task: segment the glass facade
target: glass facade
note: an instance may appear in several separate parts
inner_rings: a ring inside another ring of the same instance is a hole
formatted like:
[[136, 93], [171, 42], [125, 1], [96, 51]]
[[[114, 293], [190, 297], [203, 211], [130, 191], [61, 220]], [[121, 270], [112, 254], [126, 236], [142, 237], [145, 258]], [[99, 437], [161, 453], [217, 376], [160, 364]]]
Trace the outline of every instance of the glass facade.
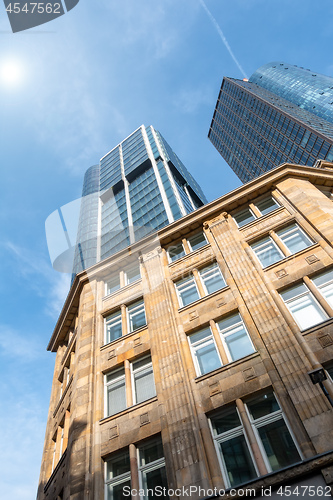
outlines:
[[127, 247], [131, 244], [189, 213], [207, 202], [200, 187], [162, 136], [152, 126], [146, 127], [142, 125], [101, 159], [100, 164], [87, 171], [83, 188], [79, 226], [78, 239], [76, 245], [73, 275]]
[[[224, 77], [208, 136], [218, 151], [243, 182], [249, 181], [283, 163], [288, 162], [313, 166], [318, 158], [333, 161], [333, 120], [328, 121], [328, 113], [332, 114], [331, 107], [332, 97], [329, 105], [325, 100], [325, 108], [329, 110], [321, 115], [315, 114], [316, 104], [310, 106], [303, 104], [303, 88], [313, 80], [300, 81], [299, 85], [292, 87], [290, 82], [286, 80], [287, 70], [281, 78], [281, 71], [275, 75], [276, 80], [272, 83], [272, 78], [263, 78], [259, 69], [248, 82]], [[305, 75], [308, 79], [309, 73], [305, 70], [292, 76], [294, 80]], [[320, 96], [317, 87], [312, 86], [312, 93]], [[330, 92], [333, 92], [333, 78], [323, 77], [332, 82]], [[289, 75], [293, 74], [289, 66]]]

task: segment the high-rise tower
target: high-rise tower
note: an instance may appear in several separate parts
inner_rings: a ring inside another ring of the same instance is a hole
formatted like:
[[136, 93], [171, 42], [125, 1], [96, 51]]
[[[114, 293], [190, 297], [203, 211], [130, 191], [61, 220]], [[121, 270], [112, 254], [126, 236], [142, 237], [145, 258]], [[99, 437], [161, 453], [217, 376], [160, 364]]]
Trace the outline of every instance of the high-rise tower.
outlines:
[[124, 248], [145, 236], [154, 232], [191, 212], [206, 203], [207, 201], [200, 187], [159, 132], [151, 126], [146, 127], [142, 125], [128, 137], [101, 158], [99, 165], [91, 167], [86, 173], [83, 188], [78, 231], [74, 257], [73, 274], [77, 273]]
[[225, 77], [222, 84], [210, 128], [208, 137], [222, 156], [244, 183], [285, 162], [290, 162], [313, 166], [318, 158], [331, 161], [333, 157], [333, 78], [315, 73], [305, 69], [274, 61], [259, 68], [249, 79], [244, 81]]

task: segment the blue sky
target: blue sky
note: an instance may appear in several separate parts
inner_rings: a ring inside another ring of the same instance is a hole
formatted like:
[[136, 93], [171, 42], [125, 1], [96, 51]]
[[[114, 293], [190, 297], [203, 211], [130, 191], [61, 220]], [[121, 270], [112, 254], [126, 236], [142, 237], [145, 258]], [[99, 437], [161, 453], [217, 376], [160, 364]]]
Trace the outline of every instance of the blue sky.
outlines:
[[[84, 171], [141, 124], [152, 125], [160, 131], [200, 184], [210, 201], [239, 186], [240, 182], [206, 138], [223, 75], [243, 78], [239, 65], [249, 77], [261, 65], [274, 60], [280, 60], [329, 75], [333, 74], [333, 5], [331, 0], [206, 0], [206, 4], [216, 22], [208, 14], [199, 0], [94, 0], [82, 0], [71, 12], [50, 23], [26, 32], [12, 34], [3, 4], [0, 5], [0, 124], [1, 189], [0, 296], [0, 402], [0, 488], [3, 498], [14, 500], [31, 500], [36, 494], [53, 371], [54, 355], [45, 351], [68, 288], [68, 278], [52, 269], [48, 255], [44, 227], [45, 220], [51, 212], [80, 196]], [[8, 85], [2, 71], [8, 62], [15, 63], [22, 73], [15, 85]], [[229, 55], [220, 28], [239, 64]]]

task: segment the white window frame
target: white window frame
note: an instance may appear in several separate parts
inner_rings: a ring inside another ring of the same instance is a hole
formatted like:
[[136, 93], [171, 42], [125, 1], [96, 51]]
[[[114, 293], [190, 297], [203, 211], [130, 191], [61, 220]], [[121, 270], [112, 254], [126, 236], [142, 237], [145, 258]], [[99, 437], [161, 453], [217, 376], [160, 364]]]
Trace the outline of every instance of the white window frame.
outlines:
[[[108, 324], [111, 322], [115, 324], [121, 324], [122, 328], [122, 314], [121, 310], [119, 310], [115, 312], [110, 314], [104, 318], [105, 328], [104, 340], [106, 345], [116, 340], [118, 339], [110, 340], [108, 340]], [[117, 338], [121, 338], [123, 334], [123, 328], [122, 329], [121, 327], [122, 334]], [[114, 316], [114, 320], [110, 319], [109, 320], [107, 319]]]
[[[270, 195], [258, 200], [254, 201], [253, 204], [260, 213], [262, 215], [259, 217], [263, 217], [263, 216], [273, 212], [282, 206], [280, 206], [280, 205], [275, 198], [271, 195]], [[234, 219], [238, 227], [239, 228], [243, 227], [259, 218], [253, 212], [249, 206], [246, 207], [248, 208], [244, 208], [244, 209], [237, 212], [233, 215], [233, 219]], [[276, 206], [276, 208], [274, 208], [266, 214], [263, 214], [258, 205], [264, 202], [269, 199], [273, 200], [273, 201]], [[236, 217], [246, 211], [249, 211], [255, 219], [241, 225], [237, 222]]]
[[[130, 364], [131, 376], [132, 391], [133, 403], [134, 405], [139, 404], [152, 398], [156, 396], [156, 388], [154, 374], [152, 361], [150, 353], [149, 355], [137, 359], [132, 361]], [[137, 397], [135, 383], [135, 375], [147, 369], [149, 367], [151, 367], [151, 371], [153, 380], [154, 391], [154, 395], [142, 401], [137, 402]], [[143, 361], [147, 359], [147, 363], [140, 367], [141, 368], [134, 369], [133, 366], [136, 362]]]
[[[126, 309], [127, 319], [128, 333], [132, 333], [137, 330], [141, 328], [144, 328], [147, 324], [147, 320], [144, 301], [143, 299], [140, 300], [135, 302], [127, 306]], [[135, 329], [131, 327], [132, 320], [131, 318], [136, 315], [141, 313], [142, 311], [143, 310], [145, 318], [145, 323]], [[134, 311], [134, 313], [131, 312]]]
[[[198, 296], [198, 298], [186, 305], [189, 305], [195, 302], [201, 298], [195, 278], [192, 274], [190, 276], [179, 281], [175, 283], [175, 286], [180, 308], [185, 307], [187, 306], [183, 304], [183, 301], [181, 295], [181, 290], [179, 290], [179, 287], [183, 288], [183, 286], [185, 290], [191, 287], [192, 288], [194, 283], [194, 286]], [[188, 281], [189, 285], [186, 288], [185, 286]], [[190, 283], [191, 283], [193, 284], [191, 286]]]
[[[190, 250], [190, 252], [192, 252], [196, 251], [200, 249], [208, 244], [207, 238], [204, 231], [196, 233], [195, 234], [187, 238], [188, 245]], [[190, 240], [194, 238], [200, 236], [202, 235], [205, 241], [205, 243], [197, 249], [194, 250], [192, 247], [191, 242]]]
[[[226, 354], [229, 362], [234, 362], [245, 357], [250, 355], [256, 352], [256, 350], [249, 333], [247, 329], [243, 319], [239, 312], [232, 313], [234, 314], [226, 316], [216, 323], [223, 345]], [[226, 341], [225, 338], [237, 332], [240, 328], [244, 329], [252, 347], [253, 351], [252, 353], [249, 353], [244, 356], [237, 358], [233, 360]], [[240, 320], [232, 325], [226, 328], [220, 329], [220, 323], [225, 319], [229, 319], [227, 318], [231, 317], [239, 315]]]
[[[317, 325], [329, 319], [328, 315], [316, 298], [309, 289], [304, 282], [298, 284], [305, 286], [305, 291], [286, 300], [282, 297], [282, 293], [286, 292], [293, 288], [293, 286], [280, 292], [280, 296], [292, 317], [302, 332]], [[294, 302], [306, 296], [310, 296], [314, 303], [318, 308], [318, 310], [322, 312], [325, 317], [323, 320], [313, 324], [304, 328], [299, 322], [291, 310], [289, 304]], [[295, 287], [297, 286], [299, 285], [295, 285]]]
[[[139, 484], [139, 488], [145, 491], [145, 495], [144, 495], [143, 499], [148, 500], [148, 497], [146, 493], [146, 482], [144, 479], [144, 475], [147, 473], [157, 469], [166, 468], [165, 462], [165, 458], [164, 456], [160, 458], [147, 464], [142, 465], [141, 462], [140, 450], [150, 442], [157, 441], [161, 441], [162, 447], [163, 449], [163, 444], [160, 437], [151, 439], [147, 442], [137, 446], [137, 460], [138, 466]], [[169, 497], [164, 495], [164, 498], [169, 498]], [[164, 449], [162, 454], [164, 455]]]
[[[179, 260], [185, 256], [186, 254], [184, 246], [182, 242], [181, 242], [174, 245], [172, 245], [168, 248], [167, 252], [168, 260], [170, 264]], [[170, 254], [170, 248], [174, 248], [176, 247], [181, 247], [184, 254], [180, 257], [178, 257], [172, 260], [172, 258]]]
[[[276, 234], [279, 239], [284, 245], [290, 253], [292, 255], [293, 255], [305, 249], [306, 248], [308, 248], [314, 244], [310, 237], [306, 234], [306, 232], [296, 223], [294, 223], [275, 231]], [[305, 239], [309, 241], [309, 244], [303, 249], [296, 252], [292, 252], [286, 243], [285, 239], [290, 239], [290, 234], [295, 233], [297, 232], [298, 230], [305, 238]], [[283, 237], [278, 233], [285, 232], [287, 233], [283, 235]]]
[[[210, 278], [211, 278], [216, 275], [214, 274], [219, 274], [220, 277], [224, 285], [216, 291], [221, 290], [227, 286], [219, 265], [216, 262], [211, 265], [201, 269], [198, 272], [201, 282], [205, 291], [206, 295], [210, 295], [212, 293], [216, 293], [214, 292], [208, 292], [208, 290], [206, 286], [206, 281]], [[213, 274], [210, 277], [209, 274]]]
[[[214, 417], [220, 415], [218, 414], [214, 415], [209, 418], [209, 424], [218, 460], [222, 474], [223, 480], [226, 487], [231, 487], [227, 469], [223, 455], [222, 451], [220, 448], [220, 443], [228, 441], [236, 437], [244, 436], [247, 447], [255, 470], [258, 478], [260, 476], [259, 471], [251, 448], [250, 443], [237, 407], [233, 406], [236, 411], [240, 422], [240, 425], [230, 430], [225, 432], [218, 435], [214, 435], [214, 427], [212, 421]], [[223, 412], [227, 414], [227, 411]], [[221, 416], [223, 413], [221, 411]]]
[[[211, 330], [210, 326], [197, 331], [192, 334], [188, 336], [188, 341], [195, 369], [197, 376], [201, 376], [212, 372], [210, 371], [201, 374], [200, 366], [197, 357], [197, 351], [202, 348], [213, 344], [215, 348], [217, 354], [222, 368], [223, 363], [218, 349], [216, 343], [212, 330]], [[198, 340], [194, 343], [191, 342], [191, 337], [197, 333], [206, 329], [208, 333], [206, 338]]]
[[[277, 209], [280, 208], [280, 205], [272, 195], [265, 197], [255, 202], [254, 203], [254, 204], [257, 209], [261, 214], [261, 216], [267, 215], [267, 214], [272, 212]], [[276, 208], [274, 208], [265, 214], [263, 214], [261, 210], [258, 206], [258, 204], [260, 204], [268, 200], [270, 200], [268, 199], [273, 200], [274, 204], [277, 205]]]
[[[126, 396], [126, 383], [125, 370], [124, 365], [120, 367], [110, 371], [104, 375], [104, 412], [105, 418], [112, 416], [120, 412], [120, 411], [124, 411], [127, 407]], [[124, 380], [125, 403], [125, 408], [114, 413], [110, 414], [109, 413], [109, 408], [108, 387], [119, 382], [119, 381]], [[111, 373], [115, 374], [118, 372], [122, 374], [120, 375], [111, 381], [107, 382], [107, 378]]]
[[[243, 209], [234, 214], [233, 218], [238, 228], [241, 228], [252, 222], [257, 219], [256, 215], [253, 212], [250, 207], [247, 207]], [[245, 223], [240, 225], [236, 219], [236, 217], [240, 215], [245, 212], [250, 212], [253, 217], [253, 220], [251, 220]]]
[[[111, 457], [110, 459], [105, 461], [104, 467], [105, 487], [105, 493], [104, 498], [110, 500], [108, 496], [108, 486], [111, 485], [112, 487], [124, 483], [128, 481], [130, 481], [131, 486], [132, 488], [132, 484], [131, 471], [129, 467], [129, 471], [114, 477], [114, 478], [108, 480], [107, 477], [107, 463], [113, 459]], [[127, 454], [129, 457], [129, 452], [128, 450], [125, 452], [123, 452], [123, 455]], [[129, 462], [129, 466], [130, 468], [130, 464]]]
[[[319, 292], [322, 296], [329, 306], [333, 308], [333, 297], [331, 301], [329, 301], [326, 294], [325, 296], [322, 290], [331, 286], [333, 286], [333, 272], [331, 268], [329, 271], [326, 271], [319, 274], [312, 278], [311, 279], [311, 280], [316, 287]], [[316, 284], [315, 280], [322, 277], [326, 275], [324, 274], [332, 274], [332, 279], [329, 279], [323, 283], [319, 285]]]
[[[141, 272], [140, 265], [139, 261], [137, 262], [135, 262], [128, 266], [124, 270], [124, 278], [125, 284], [124, 286], [138, 282], [141, 278]], [[130, 281], [128, 277], [128, 273], [134, 269], [139, 271], [139, 277], [136, 277], [136, 279], [132, 281]]]
[[109, 280], [106, 280], [105, 285], [105, 296], [111, 295], [116, 292], [121, 288], [120, 281], [120, 277], [119, 273], [118, 273], [114, 276], [116, 280], [117, 278], [117, 282], [119, 282], [119, 287], [114, 290], [109, 292], [109, 291], [108, 287], [110, 282], [110, 277]]
[[[261, 266], [265, 269], [265, 268], [275, 264], [282, 260], [286, 257], [284, 254], [275, 242], [271, 236], [268, 236], [250, 245], [252, 250], [254, 253]], [[260, 254], [263, 251], [262, 248], [263, 247], [269, 243], [272, 244], [272, 245], [277, 251], [281, 258], [274, 263], [270, 264], [264, 266], [264, 265], [259, 256], [258, 253]]]
[[278, 399], [273, 391], [269, 391], [273, 395], [280, 409], [276, 411], [262, 417], [255, 419], [252, 418], [250, 411], [248, 407], [249, 399], [248, 402], [244, 401], [244, 403], [248, 417], [256, 438], [256, 440], [268, 472], [273, 472], [272, 468], [265, 450], [264, 446], [260, 437], [258, 429], [276, 421], [283, 420], [288, 430], [292, 440], [295, 446], [300, 457], [300, 462], [303, 458], [303, 455], [295, 438], [287, 420], [283, 412], [280, 404]]

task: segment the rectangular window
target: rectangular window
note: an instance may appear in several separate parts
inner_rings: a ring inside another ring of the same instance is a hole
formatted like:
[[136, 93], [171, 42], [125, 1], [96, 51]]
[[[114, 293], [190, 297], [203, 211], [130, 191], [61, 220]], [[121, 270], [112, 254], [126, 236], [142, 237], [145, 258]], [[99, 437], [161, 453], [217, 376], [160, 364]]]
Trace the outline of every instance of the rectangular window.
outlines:
[[252, 245], [251, 246], [252, 249], [262, 265], [263, 269], [268, 266], [277, 262], [285, 257], [284, 255], [275, 243], [271, 237], [267, 237]]
[[105, 342], [106, 344], [111, 342], [117, 339], [122, 336], [122, 322], [121, 311], [117, 311], [117, 312], [110, 315], [105, 318], [106, 332], [106, 337]]
[[[145, 442], [146, 443], [138, 447], [139, 462], [138, 466], [139, 472], [139, 480], [140, 486], [145, 492], [144, 500], [154, 499], [158, 497], [156, 493], [164, 488], [168, 490], [164, 456], [162, 442], [160, 438]], [[169, 498], [166, 494], [162, 498]], [[158, 487], [158, 491], [154, 489]]]
[[146, 325], [146, 320], [144, 302], [142, 301], [138, 301], [127, 308], [128, 315], [129, 333], [134, 331], [141, 327]]
[[333, 271], [330, 271], [323, 273], [316, 277], [312, 279], [313, 282], [331, 307], [333, 308]]
[[122, 368], [111, 372], [105, 376], [106, 404], [106, 416], [110, 416], [119, 412], [127, 408], [126, 401], [125, 374], [124, 368]]
[[136, 361], [131, 364], [132, 370], [132, 376], [133, 386], [134, 404], [140, 403], [155, 396], [156, 394], [153, 371], [151, 356], [146, 357]]
[[255, 204], [255, 205], [261, 213], [263, 215], [265, 215], [278, 208], [279, 208], [279, 206], [275, 200], [270, 196], [270, 197], [264, 199], [256, 203]]
[[229, 361], [234, 361], [253, 353], [255, 350], [249, 335], [246, 329], [242, 319], [239, 313], [236, 313], [224, 319], [217, 324]]
[[196, 370], [197, 375], [199, 376], [219, 368], [222, 366], [221, 360], [219, 355], [217, 349], [213, 335], [212, 330], [208, 327], [200, 331], [189, 336], [189, 340], [192, 356]]
[[182, 243], [179, 243], [179, 244], [171, 246], [168, 249], [168, 253], [169, 261], [172, 262], [173, 262], [185, 256], [185, 252]]
[[[262, 216], [267, 214], [279, 208], [279, 205], [271, 195], [269, 197], [253, 203]], [[249, 207], [235, 214], [233, 217], [239, 228], [255, 220], [257, 217], [252, 211]]]
[[105, 465], [106, 487], [106, 500], [122, 500], [125, 498], [123, 494], [123, 489], [126, 485], [130, 489], [131, 485], [130, 462], [128, 450], [116, 455], [112, 458], [107, 461]]
[[255, 220], [255, 218], [256, 218], [252, 212], [249, 208], [246, 209], [241, 211], [234, 215], [234, 219], [239, 227], [242, 227], [247, 224]]
[[214, 264], [203, 269], [198, 272], [204, 287], [207, 294], [210, 294], [226, 286], [226, 284], [223, 277], [219, 267], [217, 263]]
[[273, 393], [269, 392], [259, 396], [246, 403], [251, 423], [256, 433], [269, 472], [278, 470], [293, 464], [301, 460], [301, 458], [293, 439], [282, 414], [282, 411]]
[[109, 278], [106, 283], [106, 295], [108, 295], [119, 289], [120, 289], [120, 278], [119, 274], [116, 274], [116, 275]]
[[196, 283], [193, 276], [179, 281], [175, 285], [179, 300], [180, 306], [183, 307], [199, 299], [200, 298]]
[[277, 235], [282, 241], [291, 253], [294, 254], [312, 245], [314, 243], [310, 239], [304, 232], [297, 224], [293, 224], [285, 228], [276, 232]]
[[124, 273], [125, 285], [127, 285], [141, 279], [140, 267], [139, 262], [135, 263], [131, 266], [126, 269], [125, 269]]
[[258, 475], [246, 436], [244, 430], [243, 426], [236, 408], [225, 411], [211, 418], [211, 423], [213, 432], [213, 436], [219, 459], [226, 487], [233, 487], [239, 484], [247, 482], [254, 478]]
[[188, 238], [188, 242], [191, 251], [194, 251], [208, 244], [205, 236], [204, 233], [200, 233]]
[[280, 293], [281, 296], [293, 317], [302, 331], [326, 320], [328, 317], [308, 288], [302, 283]]

